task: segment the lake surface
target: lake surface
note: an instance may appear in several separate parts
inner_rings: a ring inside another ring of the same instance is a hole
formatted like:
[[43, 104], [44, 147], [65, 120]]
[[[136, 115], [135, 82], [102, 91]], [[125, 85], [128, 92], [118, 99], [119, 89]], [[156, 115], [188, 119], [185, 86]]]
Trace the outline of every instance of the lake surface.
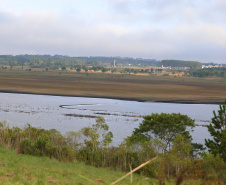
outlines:
[[[69, 131], [77, 131], [86, 126], [90, 126], [95, 123], [95, 119], [86, 116], [103, 116], [108, 124], [109, 126], [109, 130], [114, 134], [113, 142], [114, 146], [118, 144], [127, 136], [131, 135], [133, 130], [138, 127], [142, 120], [141, 116], [147, 115], [153, 113], [179, 113], [188, 115], [190, 118], [195, 119], [196, 124], [208, 125], [213, 117], [213, 110], [218, 110], [220, 105], [200, 104], [185, 104], [163, 103], [142, 102], [118, 100], [98, 98], [71, 97], [40, 95], [20, 94], [0, 93], [0, 121], [6, 121], [10, 127], [17, 126], [23, 128], [28, 123], [35, 127], [47, 129], [55, 128], [63, 134]], [[204, 144], [204, 138], [211, 138], [206, 127], [196, 126], [192, 135], [195, 143], [196, 142]], [[66, 114], [75, 114], [80, 117], [65, 116]]]

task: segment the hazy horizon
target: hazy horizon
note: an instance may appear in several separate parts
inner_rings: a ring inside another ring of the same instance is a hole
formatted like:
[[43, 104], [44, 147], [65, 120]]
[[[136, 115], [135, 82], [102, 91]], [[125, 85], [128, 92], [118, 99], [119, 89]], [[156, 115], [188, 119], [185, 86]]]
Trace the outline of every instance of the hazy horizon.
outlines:
[[35, 1], [22, 0], [18, 1], [14, 0], [0, 0], [1, 5], [0, 10], [0, 55], [8, 54], [12, 55], [27, 54], [46, 54], [55, 55], [55, 54], [72, 56], [115, 56], [161, 60], [168, 59], [219, 63], [226, 63], [226, 1], [220, 0], [206, 0], [192, 1], [185, 0], [181, 1], [177, 0], [170, 2], [166, 0], [91, 0], [84, 1], [80, 0], [45, 0]]

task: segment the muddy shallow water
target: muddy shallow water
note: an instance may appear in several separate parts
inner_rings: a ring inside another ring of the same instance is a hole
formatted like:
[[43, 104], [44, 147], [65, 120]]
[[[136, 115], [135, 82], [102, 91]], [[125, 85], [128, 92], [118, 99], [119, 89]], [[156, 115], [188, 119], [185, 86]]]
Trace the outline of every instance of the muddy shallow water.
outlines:
[[[123, 138], [131, 134], [134, 128], [138, 127], [140, 122], [142, 122], [142, 116], [153, 113], [178, 113], [187, 114], [190, 118], [195, 119], [195, 123], [198, 125], [208, 125], [213, 115], [213, 110], [218, 110], [219, 106], [217, 105], [201, 104], [185, 104], [163, 103], [142, 102], [95, 98], [73, 97], [22, 94], [0, 93], [0, 121], [6, 120], [9, 126], [16, 126], [23, 127], [28, 123], [35, 127], [39, 127], [47, 129], [55, 128], [63, 134], [68, 131], [79, 131], [82, 127], [91, 125], [95, 123], [95, 116], [103, 116], [108, 124], [110, 131], [112, 131], [114, 135], [113, 141], [114, 145], [119, 144]], [[204, 139], [210, 137], [207, 128], [202, 126], [196, 126], [192, 135], [195, 142], [204, 144]]]

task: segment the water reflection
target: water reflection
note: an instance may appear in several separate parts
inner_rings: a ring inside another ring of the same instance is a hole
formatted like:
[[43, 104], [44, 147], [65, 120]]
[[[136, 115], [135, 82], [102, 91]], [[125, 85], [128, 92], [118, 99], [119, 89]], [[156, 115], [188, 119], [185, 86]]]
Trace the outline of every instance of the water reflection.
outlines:
[[[51, 96], [41, 95], [14, 94], [4, 93], [0, 93], [0, 121], [6, 120], [9, 125], [22, 127], [28, 123], [33, 126], [48, 129], [54, 128], [58, 130], [63, 134], [69, 131], [78, 131], [85, 126], [90, 126], [95, 123], [95, 116], [103, 116], [108, 124], [110, 129], [114, 135], [114, 145], [119, 144], [123, 138], [131, 134], [134, 128], [138, 127], [140, 122], [142, 122], [142, 117], [148, 114], [155, 113], [177, 113], [186, 114], [190, 117], [195, 120], [197, 125], [208, 125], [213, 115], [212, 111], [218, 109], [219, 105], [189, 104], [156, 103], [128, 101], [94, 98], [72, 97]], [[196, 142], [204, 143], [204, 139], [210, 137], [206, 127], [199, 126], [194, 129], [193, 137]]]

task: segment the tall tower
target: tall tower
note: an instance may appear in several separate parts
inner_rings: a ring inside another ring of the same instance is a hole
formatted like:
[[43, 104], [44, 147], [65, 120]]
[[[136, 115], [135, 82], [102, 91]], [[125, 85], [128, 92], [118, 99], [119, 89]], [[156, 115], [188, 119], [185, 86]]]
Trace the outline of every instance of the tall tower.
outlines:
[[114, 60], [113, 68], [114, 67], [116, 67], [116, 61]]

